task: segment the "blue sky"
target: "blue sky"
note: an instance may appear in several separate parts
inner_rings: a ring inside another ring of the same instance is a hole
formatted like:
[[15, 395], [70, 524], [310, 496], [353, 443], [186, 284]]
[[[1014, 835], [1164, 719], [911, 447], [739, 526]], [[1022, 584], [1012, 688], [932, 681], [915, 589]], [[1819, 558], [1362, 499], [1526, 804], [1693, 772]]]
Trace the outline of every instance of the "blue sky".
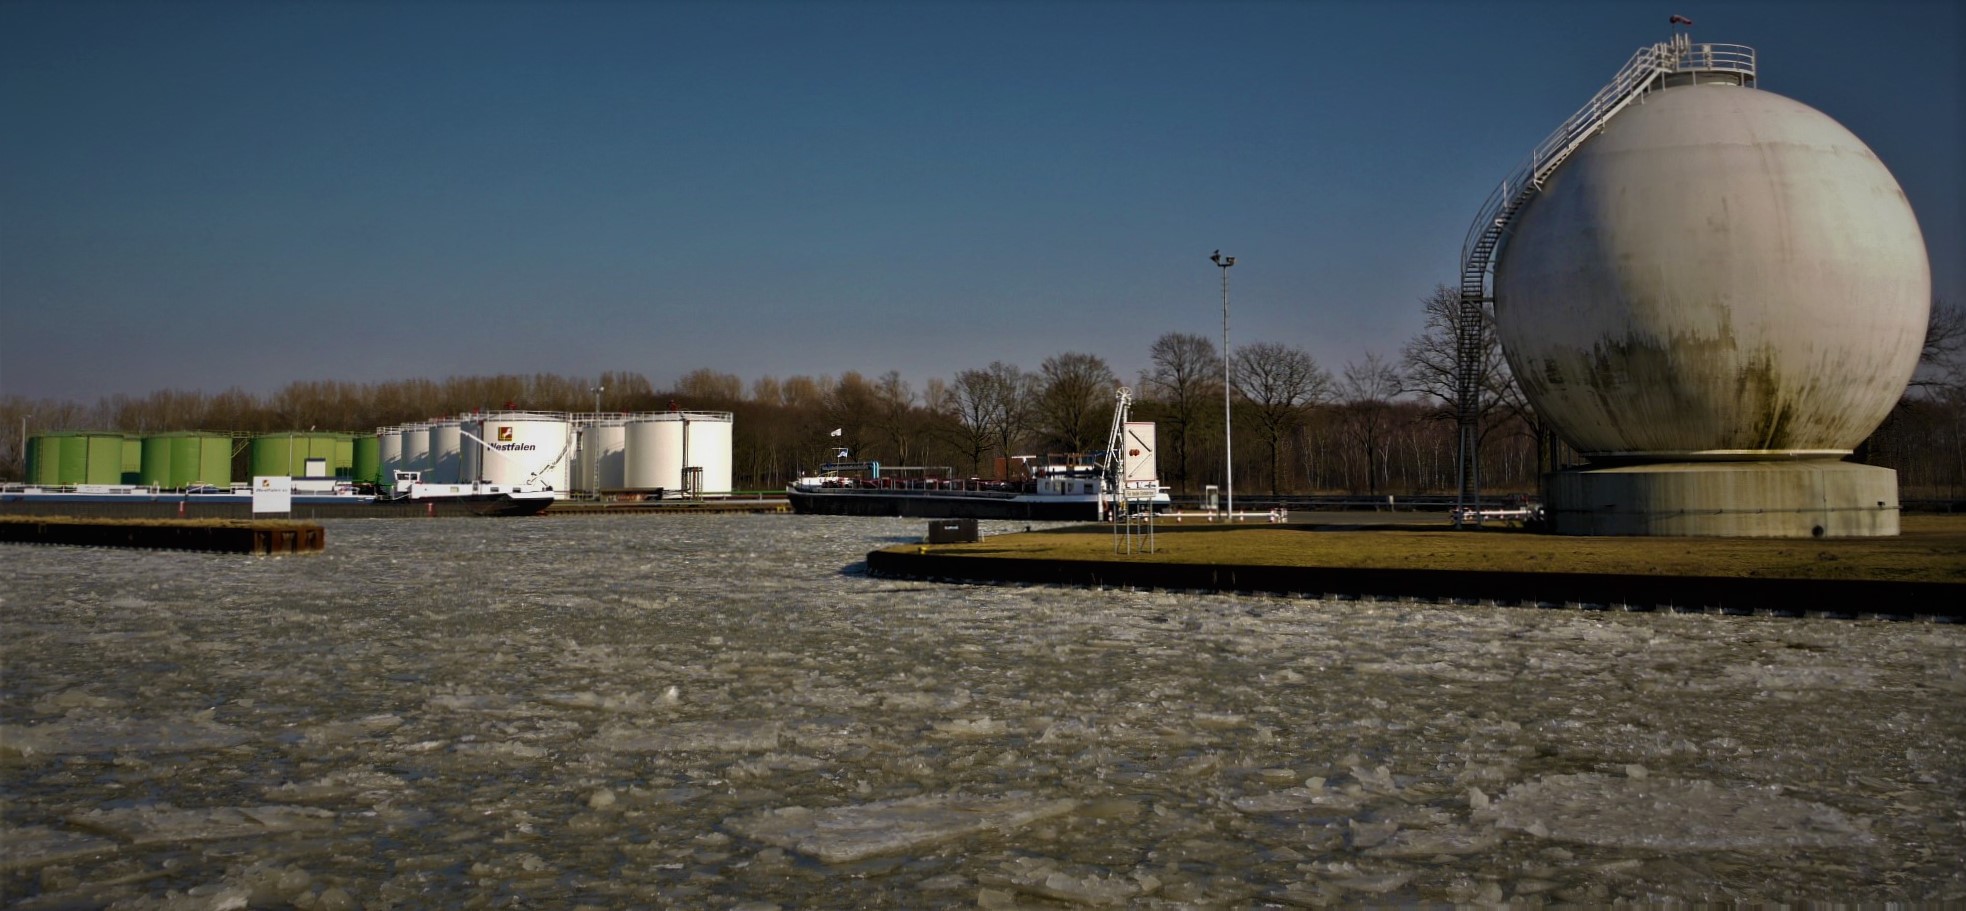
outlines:
[[1763, 87], [1819, 108], [1865, 139], [1905, 186], [1925, 234], [1939, 298], [1965, 302], [1961, 67], [1966, 31], [1958, 3], [1006, 2], [495, 2], [117, 3], [0, 1], [0, 394], [81, 399], [166, 388], [270, 392], [295, 379], [385, 380], [462, 374], [643, 372], [658, 388], [701, 366], [745, 377], [899, 372], [917, 384], [1001, 359], [1033, 370], [1049, 354], [1090, 351], [1131, 381], [1163, 332], [1220, 333], [1220, 283], [1209, 252], [1234, 254], [1232, 340], [1300, 345], [1333, 371], [1373, 350], [1390, 358], [1421, 326], [1420, 298], [1454, 277], [1464, 231], [1487, 192], [1640, 46], [1667, 38], [1669, 13], [1692, 17], [1694, 38], [1757, 48]]

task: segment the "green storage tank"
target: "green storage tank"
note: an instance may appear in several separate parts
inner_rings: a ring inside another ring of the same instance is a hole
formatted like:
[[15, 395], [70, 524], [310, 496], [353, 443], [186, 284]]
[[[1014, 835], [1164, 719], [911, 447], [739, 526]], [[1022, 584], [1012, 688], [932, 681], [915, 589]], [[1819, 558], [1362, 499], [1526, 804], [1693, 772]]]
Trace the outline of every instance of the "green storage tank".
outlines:
[[60, 457], [63, 438], [46, 434], [29, 436], [27, 444], [27, 457], [25, 483], [43, 486], [53, 486], [58, 484]]
[[232, 439], [229, 435], [192, 432], [180, 432], [144, 437], [140, 483], [173, 489], [195, 486], [228, 487], [231, 482]]
[[140, 483], [142, 438], [126, 434], [123, 441], [120, 483], [134, 485]]
[[376, 435], [355, 436], [352, 441], [352, 478], [357, 481], [372, 483], [381, 483], [381, 439]]
[[[323, 477], [348, 477], [352, 469], [352, 443], [346, 434], [311, 432], [281, 434], [269, 434], [256, 437], [251, 441], [250, 467], [252, 476]], [[309, 470], [309, 460], [318, 460], [320, 464], [313, 472]]]
[[36, 462], [37, 483], [53, 485], [117, 485], [123, 483], [124, 448], [125, 436], [119, 433], [81, 432], [63, 432], [45, 435], [41, 458]]
[[168, 487], [176, 486], [170, 482], [171, 470], [171, 435], [146, 436], [142, 441], [139, 474], [139, 483], [147, 486]]

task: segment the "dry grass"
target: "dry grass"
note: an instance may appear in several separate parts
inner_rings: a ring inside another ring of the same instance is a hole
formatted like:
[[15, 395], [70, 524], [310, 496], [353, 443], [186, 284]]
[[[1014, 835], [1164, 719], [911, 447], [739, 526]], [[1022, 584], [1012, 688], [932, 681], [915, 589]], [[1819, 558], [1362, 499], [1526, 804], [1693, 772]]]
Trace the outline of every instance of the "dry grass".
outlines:
[[[1872, 579], [1966, 583], [1966, 516], [1906, 516], [1899, 537], [1880, 538], [1806, 539], [1564, 537], [1492, 530], [1476, 532], [1424, 527], [1341, 530], [1331, 525], [1157, 528], [1155, 553], [1117, 554], [1110, 529], [1089, 527], [992, 536], [973, 544], [929, 546], [928, 553], [992, 557], [1212, 564], [1479, 570], [1825, 579]], [[920, 544], [896, 549], [914, 552]]]

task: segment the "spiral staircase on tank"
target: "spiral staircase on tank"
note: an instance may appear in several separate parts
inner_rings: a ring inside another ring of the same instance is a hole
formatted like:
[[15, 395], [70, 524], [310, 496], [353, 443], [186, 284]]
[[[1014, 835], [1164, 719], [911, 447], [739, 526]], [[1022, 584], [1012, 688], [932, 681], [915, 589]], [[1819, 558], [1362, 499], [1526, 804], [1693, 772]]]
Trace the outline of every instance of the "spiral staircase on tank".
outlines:
[[1484, 334], [1493, 304], [1492, 269], [1520, 213], [1558, 167], [1620, 111], [1656, 88], [1699, 80], [1700, 74], [1715, 74], [1731, 84], [1753, 86], [1755, 79], [1754, 49], [1739, 45], [1692, 43], [1689, 35], [1678, 32], [1671, 40], [1639, 49], [1594, 97], [1534, 148], [1527, 160], [1510, 174], [1486, 200], [1465, 237], [1461, 255], [1460, 304], [1456, 322], [1456, 411], [1458, 430], [1458, 492], [1453, 516], [1456, 526], [1481, 524], [1479, 504], [1479, 422], [1485, 353]]

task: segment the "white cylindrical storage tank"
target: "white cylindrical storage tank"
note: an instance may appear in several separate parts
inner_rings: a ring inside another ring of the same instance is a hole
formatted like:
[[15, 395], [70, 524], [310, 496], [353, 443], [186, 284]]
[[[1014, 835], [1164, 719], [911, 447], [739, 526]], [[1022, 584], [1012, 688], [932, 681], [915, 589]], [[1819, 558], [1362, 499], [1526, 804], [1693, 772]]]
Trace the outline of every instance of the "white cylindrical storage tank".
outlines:
[[401, 470], [426, 472], [431, 470], [429, 425], [425, 423], [402, 425], [398, 432], [401, 443]]
[[[669, 412], [636, 416], [627, 422], [624, 479], [626, 488], [647, 491], [661, 489], [668, 496], [708, 495], [725, 497], [731, 492], [732, 458], [732, 414], [725, 412]], [[692, 490], [691, 484], [700, 484], [700, 489]]]
[[732, 415], [728, 413], [697, 413], [686, 416], [686, 468], [701, 469], [697, 479], [701, 485], [700, 493], [709, 496], [729, 496], [732, 491], [733, 458], [732, 449]]
[[626, 423], [617, 417], [593, 420], [582, 428], [580, 443], [577, 488], [588, 491], [608, 491], [625, 489], [626, 447]]
[[428, 428], [430, 468], [424, 479], [433, 483], [458, 483], [464, 479], [462, 471], [461, 422], [455, 418], [432, 422]]
[[459, 424], [460, 438], [459, 483], [472, 483], [483, 479], [484, 449], [484, 429], [483, 420], [474, 417], [461, 419]]
[[381, 479], [386, 482], [393, 478], [393, 472], [402, 468], [402, 438], [399, 427], [379, 427], [377, 433], [380, 456]]
[[570, 492], [575, 438], [571, 421], [566, 414], [527, 412], [500, 412], [486, 415], [481, 422], [485, 447], [479, 472], [482, 480], [496, 484], [550, 486], [561, 499]]

